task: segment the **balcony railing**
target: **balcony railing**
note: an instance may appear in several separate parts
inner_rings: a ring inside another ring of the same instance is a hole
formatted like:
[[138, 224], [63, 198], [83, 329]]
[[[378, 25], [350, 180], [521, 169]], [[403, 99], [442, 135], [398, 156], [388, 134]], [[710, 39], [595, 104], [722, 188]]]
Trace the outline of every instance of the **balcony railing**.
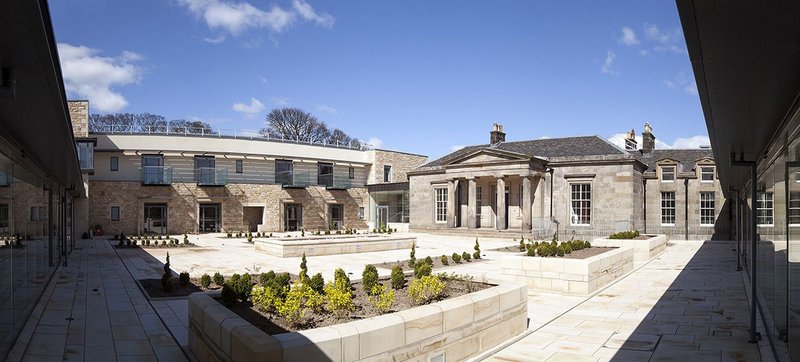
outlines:
[[227, 184], [227, 168], [213, 167], [202, 167], [200, 168], [196, 168], [194, 173], [195, 181], [198, 186], [223, 186]]
[[353, 187], [353, 181], [355, 180], [349, 178], [349, 176], [334, 176], [332, 175], [329, 179], [331, 183], [325, 184], [327, 189], [343, 190], [348, 189]]
[[312, 173], [307, 172], [283, 171], [281, 172], [276, 172], [275, 178], [275, 182], [279, 184], [285, 188], [304, 188], [316, 184], [316, 174], [314, 174], [312, 179]]
[[143, 166], [141, 169], [141, 181], [143, 185], [168, 185], [172, 184], [172, 166]]

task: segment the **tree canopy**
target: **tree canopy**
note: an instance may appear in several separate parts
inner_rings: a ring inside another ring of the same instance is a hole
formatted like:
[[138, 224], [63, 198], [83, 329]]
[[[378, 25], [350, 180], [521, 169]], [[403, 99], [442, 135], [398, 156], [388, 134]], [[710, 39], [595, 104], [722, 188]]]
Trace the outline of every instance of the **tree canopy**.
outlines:
[[209, 123], [198, 121], [189, 121], [181, 119], [167, 121], [165, 117], [149, 113], [116, 113], [114, 114], [91, 114], [89, 117], [89, 128], [90, 132], [120, 132], [143, 133], [177, 133], [200, 134], [216, 134]]
[[362, 147], [365, 145], [356, 138], [350, 136], [338, 128], [330, 129], [326, 123], [318, 120], [315, 116], [301, 109], [288, 107], [284, 108], [274, 109], [267, 114], [265, 122], [267, 126], [259, 132], [266, 137], [308, 142], [347, 145], [353, 147]]

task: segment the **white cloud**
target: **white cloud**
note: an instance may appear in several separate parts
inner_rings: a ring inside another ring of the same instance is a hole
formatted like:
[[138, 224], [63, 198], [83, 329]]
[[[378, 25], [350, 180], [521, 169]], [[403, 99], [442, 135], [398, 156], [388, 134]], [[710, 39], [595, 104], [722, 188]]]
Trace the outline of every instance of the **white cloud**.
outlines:
[[450, 146], [450, 152], [454, 152], [464, 148], [466, 146], [462, 145], [452, 145], [454, 146]]
[[271, 100], [274, 103], [280, 105], [288, 105], [289, 103], [289, 98], [285, 97], [272, 97]]
[[640, 43], [634, 30], [629, 27], [622, 27], [622, 34], [619, 40], [622, 44], [629, 46], [636, 45]]
[[[655, 149], [694, 149], [710, 145], [710, 140], [708, 136], [698, 135], [696, 136], [676, 138], [674, 142], [670, 144], [662, 141], [657, 138], [655, 144]], [[610, 136], [607, 140], [612, 143], [624, 149], [625, 145], [626, 133], [618, 133]], [[639, 149], [641, 149], [643, 142], [641, 135], [637, 134], [635, 138]]]
[[638, 54], [642, 56], [646, 56], [650, 55], [650, 51], [645, 49], [642, 49], [638, 51]]
[[383, 141], [376, 137], [372, 137], [367, 140], [367, 144], [371, 145], [374, 148], [379, 148], [383, 147]]
[[256, 114], [263, 112], [265, 108], [264, 104], [255, 98], [251, 98], [250, 102], [249, 104], [241, 103], [237, 103], [233, 104], [232, 109], [238, 112], [244, 113], [246, 116], [251, 117]]
[[335, 18], [331, 15], [326, 13], [319, 13], [314, 10], [312, 6], [303, 0], [293, 0], [293, 7], [298, 14], [304, 19], [315, 23], [319, 26], [328, 28], [332, 27], [335, 22]]
[[682, 35], [680, 29], [676, 28], [670, 32], [663, 32], [657, 25], [649, 23], [644, 23], [643, 27], [643, 31], [647, 39], [655, 43], [653, 50], [657, 52], [685, 53], [686, 51], [683, 46], [682, 41]]
[[608, 50], [607, 55], [603, 64], [601, 67], [601, 72], [605, 74], [615, 74], [617, 73], [615, 69], [614, 68], [614, 64], [616, 59], [616, 55], [612, 50]]
[[123, 51], [119, 57], [104, 57], [98, 55], [99, 51], [85, 46], [76, 46], [65, 43], [58, 43], [58, 50], [66, 90], [71, 96], [89, 99], [94, 109], [105, 112], [117, 112], [128, 106], [128, 102], [123, 95], [116, 91], [112, 90], [112, 87], [121, 86], [138, 82], [142, 75], [142, 69], [132, 63], [142, 59], [141, 55], [128, 51]]
[[203, 41], [213, 44], [218, 44], [224, 42], [224, 41], [226, 38], [224, 34], [220, 34], [219, 36], [215, 37], [205, 37], [204, 36]]
[[696, 84], [694, 80], [686, 76], [686, 72], [678, 72], [672, 79], [668, 79], [663, 81], [664, 85], [669, 89], [681, 89], [686, 93], [692, 95], [697, 95], [698, 93]]
[[315, 105], [316, 110], [320, 112], [329, 114], [333, 115], [337, 115], [338, 114], [338, 110], [333, 107], [326, 105], [322, 104], [320, 105]]

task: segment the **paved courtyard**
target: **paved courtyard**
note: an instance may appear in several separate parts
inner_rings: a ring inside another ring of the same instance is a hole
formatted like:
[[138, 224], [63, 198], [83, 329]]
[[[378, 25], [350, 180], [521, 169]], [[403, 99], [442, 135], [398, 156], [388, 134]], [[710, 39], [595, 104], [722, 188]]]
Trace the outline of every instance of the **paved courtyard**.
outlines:
[[[637, 263], [633, 272], [617, 283], [589, 298], [529, 291], [528, 310], [530, 321], [526, 335], [487, 358], [500, 361], [591, 361], [612, 360], [657, 361], [680, 360], [708, 361], [732, 360], [755, 361], [760, 359], [758, 346], [747, 344], [748, 314], [742, 275], [734, 270], [736, 261], [732, 243], [679, 241], [671, 243], [664, 254], [648, 263]], [[107, 240], [80, 240], [68, 267], [61, 268], [51, 293], [44, 295], [44, 310], [29, 341], [21, 343], [12, 355], [27, 360], [186, 360], [179, 346], [187, 350], [187, 300], [148, 301], [137, 286], [135, 279], [159, 277], [168, 251], [174, 272], [188, 271], [193, 277], [218, 271], [226, 275], [251, 271], [299, 271], [300, 258], [279, 258], [257, 252], [243, 239], [226, 239], [215, 235], [189, 236], [200, 248], [160, 249], [114, 249]], [[408, 250], [308, 257], [309, 273], [321, 272], [326, 279], [332, 278], [333, 270], [339, 266], [358, 279], [366, 264], [408, 259]], [[485, 261], [450, 267], [445, 271], [471, 275], [480, 280], [495, 282], [503, 280], [498, 260], [504, 253], [490, 250], [515, 244], [509, 240], [480, 238]], [[415, 234], [418, 238], [417, 258], [472, 251], [475, 239], [467, 237]], [[381, 274], [388, 275], [389, 271], [380, 269]]]

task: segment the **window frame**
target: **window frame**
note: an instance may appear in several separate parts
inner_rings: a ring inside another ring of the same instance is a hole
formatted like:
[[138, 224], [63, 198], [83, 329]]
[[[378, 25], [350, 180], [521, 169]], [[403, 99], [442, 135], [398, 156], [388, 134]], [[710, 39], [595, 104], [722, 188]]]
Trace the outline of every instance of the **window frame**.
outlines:
[[44, 212], [43, 206], [31, 206], [30, 209], [29, 221], [33, 222], [37, 222], [45, 220], [43, 216]]
[[117, 156], [111, 156], [109, 160], [110, 164], [109, 163], [110, 168], [110, 172], [118, 172], [119, 170], [119, 157]]
[[[384, 164], [383, 167], [383, 183], [391, 183], [393, 178], [393, 166], [390, 164]], [[387, 171], [387, 166], [389, 171], [388, 173]]]
[[[677, 165], [661, 165], [659, 166], [660, 170], [660, 176], [659, 178], [662, 183], [672, 183], [676, 181], [677, 179]], [[664, 178], [665, 170], [666, 169], [671, 169], [672, 178], [668, 180]]]
[[482, 216], [482, 211], [481, 213], [482, 205], [482, 187], [480, 186], [476, 186], [476, 211], [475, 215], [477, 220], [481, 220]]
[[[789, 191], [789, 201], [787, 204], [788, 211], [787, 216], [787, 222], [789, 227], [800, 227], [800, 191]], [[792, 211], [794, 211], [798, 214], [792, 217]], [[794, 218], [798, 221], [793, 224], [792, 220]], [[795, 202], [796, 206], [792, 207], [792, 203]]]
[[[275, 183], [280, 184], [289, 184], [293, 183], [293, 161], [285, 159], [276, 159], [274, 165], [274, 175]], [[279, 170], [279, 165], [288, 165], [288, 169], [284, 170]], [[280, 174], [284, 172], [287, 174]]]
[[[448, 220], [447, 219], [447, 215], [448, 191], [448, 187], [434, 187], [433, 192], [434, 222], [437, 224], [446, 224]], [[443, 210], [442, 214], [439, 213]]]
[[236, 160], [235, 161], [235, 173], [239, 174], [243, 174], [243, 160], [239, 159], [238, 159]]
[[[79, 163], [79, 167], [81, 171], [94, 171], [94, 149], [96, 145], [96, 141], [94, 140], [80, 139], [75, 141], [76, 145], [76, 149], [78, 156]], [[82, 163], [86, 163], [86, 167], [83, 167]], [[80, 156], [84, 155], [86, 158]]]
[[[676, 195], [676, 191], [660, 191], [661, 203], [661, 226], [675, 226], [677, 218]], [[672, 223], [666, 222], [665, 224], [665, 217], [669, 218], [670, 217], [669, 213], [665, 213], [665, 210], [671, 210]], [[665, 197], [665, 195], [671, 195], [671, 199]], [[671, 203], [671, 206], [668, 204]]]
[[[756, 202], [755, 201], [756, 209], [756, 219], [757, 227], [774, 227], [774, 192], [758, 192]], [[771, 223], [761, 223], [762, 219], [765, 220], [768, 218]], [[769, 214], [770, 215], [762, 215], [761, 213], [762, 211]], [[768, 203], [771, 207], [766, 207]], [[768, 195], [770, 197], [765, 197]]]
[[[712, 183], [715, 181], [716, 177], [716, 167], [713, 165], [700, 165], [699, 168], [700, 178], [700, 182], [703, 183]], [[705, 172], [704, 173], [704, 169], [708, 169], [710, 168], [711, 170], [711, 179], [707, 180], [703, 177], [709, 173]]]
[[[570, 213], [569, 218], [570, 222], [570, 226], [591, 226], [592, 222], [592, 182], [570, 182], [570, 197], [569, 195], [570, 204], [569, 209]], [[578, 207], [579, 212], [576, 214], [576, 202], [579, 206]], [[584, 194], [588, 193], [588, 198], [584, 198]], [[580, 195], [578, 199], [575, 198], [576, 194]], [[587, 212], [585, 218], [583, 211]], [[588, 221], [583, 222], [584, 218]], [[579, 189], [576, 191], [576, 186]]]
[[[334, 175], [335, 171], [334, 164], [330, 162], [317, 162], [317, 185], [330, 187], [334, 187]], [[327, 173], [323, 173], [323, 168], [329, 168], [331, 172]]]
[[350, 180], [355, 179], [355, 168], [351, 166], [348, 169], [348, 176]]
[[[110, 220], [113, 221], [120, 221], [121, 217], [121, 210], [120, 206], [111, 206], [110, 215]], [[114, 214], [116, 209], [116, 219]]]
[[[698, 202], [700, 220], [699, 221], [701, 226], [714, 226], [717, 217], [716, 212], [716, 195], [714, 191], [700, 191], [699, 194], [699, 204]], [[710, 209], [711, 215], [711, 223], [704, 222], [704, 218], [708, 218], [708, 214], [704, 215], [704, 211], [708, 212]], [[709, 199], [704, 199], [704, 196], [708, 196], [709, 195], [712, 197]], [[710, 202], [710, 208], [708, 203]]]

